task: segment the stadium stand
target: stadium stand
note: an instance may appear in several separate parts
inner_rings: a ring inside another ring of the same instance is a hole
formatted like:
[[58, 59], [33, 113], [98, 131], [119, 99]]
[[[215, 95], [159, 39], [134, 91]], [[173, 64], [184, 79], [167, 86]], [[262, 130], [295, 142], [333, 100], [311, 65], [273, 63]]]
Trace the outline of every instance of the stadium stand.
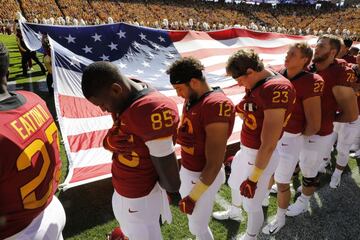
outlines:
[[162, 0], [107, 1], [93, 0], [89, 1], [83, 0], [31, 0], [6, 1], [2, 0], [1, 3], [6, 6], [0, 10], [0, 19], [2, 23], [14, 19], [17, 11], [21, 11], [23, 15], [28, 21], [54, 23], [45, 19], [61, 17], [67, 19], [66, 24], [96, 24], [108, 22], [109, 17], [115, 22], [123, 21], [133, 24], [159, 28], [205, 30], [215, 30], [235, 26], [248, 28], [260, 31], [271, 31], [294, 34], [311, 34], [334, 33], [346, 37], [351, 37], [358, 41], [360, 37], [360, 25], [355, 23], [360, 22], [360, 6], [350, 5], [339, 7], [330, 3], [323, 3], [319, 9], [315, 9], [315, 5], [273, 4], [262, 3], [258, 5], [242, 3], [224, 3], [205, 1], [180, 0], [168, 1]]

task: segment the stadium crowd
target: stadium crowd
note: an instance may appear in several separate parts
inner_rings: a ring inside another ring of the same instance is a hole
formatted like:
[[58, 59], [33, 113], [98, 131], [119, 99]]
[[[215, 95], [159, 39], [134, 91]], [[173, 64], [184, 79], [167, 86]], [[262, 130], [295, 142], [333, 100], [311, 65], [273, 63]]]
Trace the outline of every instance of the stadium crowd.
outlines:
[[[292, 44], [287, 51], [283, 68], [278, 71], [268, 68], [254, 50], [239, 50], [231, 54], [226, 63], [226, 73], [246, 90], [243, 99], [234, 105], [221, 89], [210, 87], [203, 73], [205, 68], [200, 61], [192, 57], [178, 59], [168, 67], [169, 83], [184, 101], [181, 119], [176, 103], [144, 82], [127, 78], [114, 64], [104, 61], [92, 63], [84, 69], [81, 81], [81, 92], [89, 102], [112, 115], [113, 124], [104, 137], [102, 146], [112, 153], [112, 174], [114, 190], [112, 205], [115, 217], [120, 226], [108, 239], [153, 240], [162, 239], [159, 221], [160, 216], [169, 221], [170, 208], [166, 193], [180, 193], [179, 210], [187, 215], [189, 231], [200, 240], [214, 240], [209, 224], [211, 216], [219, 220], [243, 220], [242, 209], [247, 212], [247, 224], [241, 240], [256, 240], [260, 231], [268, 235], [274, 235], [287, 225], [285, 216], [294, 217], [308, 211], [310, 199], [319, 185], [319, 174], [329, 164], [328, 160], [335, 142], [337, 150], [336, 165], [328, 187], [335, 189], [340, 186], [342, 174], [348, 163], [350, 151], [354, 150], [353, 157], [360, 157], [360, 49], [351, 48], [360, 26], [351, 23], [360, 17], [360, 9], [353, 7], [338, 9], [329, 4], [318, 10], [305, 7], [237, 4], [218, 5], [214, 3], [187, 1], [133, 1], [113, 2], [66, 0], [26, 1], [8, 1], [8, 7], [23, 14], [30, 21], [50, 24], [77, 25], [108, 23], [119, 21], [165, 29], [215, 30], [236, 26], [261, 31], [273, 31], [282, 33], [319, 35], [314, 51], [307, 43], [300, 42]], [[7, 88], [10, 61], [8, 49], [0, 41], [0, 110], [3, 115], [0, 122], [0, 156], [7, 156], [1, 161], [0, 194], [11, 197], [0, 198], [0, 239], [61, 239], [66, 220], [64, 209], [55, 194], [59, 181], [60, 162], [57, 127], [44, 101], [34, 94], [25, 91], [9, 92]], [[238, 115], [243, 120], [240, 139], [241, 148], [232, 159], [228, 184], [231, 188], [231, 206], [226, 211], [212, 212], [216, 195], [225, 179], [223, 164], [226, 146]], [[27, 75], [29, 59], [34, 60], [44, 73], [48, 72], [48, 88], [52, 86], [50, 46], [44, 35], [42, 44], [45, 51], [45, 66], [37, 59], [36, 54], [28, 49], [15, 23], [3, 21], [2, 33], [8, 33], [15, 29], [18, 46], [21, 53], [23, 74]], [[276, 184], [278, 203], [276, 217], [264, 226], [263, 205], [273, 184]], [[290, 206], [290, 182], [297, 165], [302, 173], [301, 195]], [[176, 158], [174, 139], [181, 147], [181, 169]], [[336, 21], [335, 15], [348, 20]]]
[[315, 5], [267, 4], [263, 3], [258, 5], [229, 3], [223, 4], [205, 1], [138, 1], [88, 1], [78, 0], [74, 1], [64, 0], [29, 1], [24, 0], [20, 1], [6, 1], [7, 8], [2, 8], [0, 15], [1, 32], [9, 31], [16, 12], [22, 10], [22, 14], [28, 21], [38, 23], [58, 24], [62, 25], [67, 24], [83, 25], [88, 24], [96, 24], [112, 22], [127, 22], [131, 24], [160, 28], [185, 30], [189, 29], [207, 31], [232, 27], [241, 27], [255, 30], [304, 35], [308, 34], [319, 35], [326, 33], [330, 33], [345, 37], [350, 37], [356, 40], [360, 40], [360, 25], [355, 23], [360, 22], [360, 8], [354, 5], [339, 8], [335, 5], [323, 3], [320, 8], [315, 9]]

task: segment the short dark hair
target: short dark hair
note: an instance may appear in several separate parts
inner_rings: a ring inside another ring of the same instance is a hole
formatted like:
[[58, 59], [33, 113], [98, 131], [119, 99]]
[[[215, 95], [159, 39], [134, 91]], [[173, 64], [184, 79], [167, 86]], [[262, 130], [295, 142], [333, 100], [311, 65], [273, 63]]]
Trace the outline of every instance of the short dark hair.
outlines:
[[351, 47], [349, 50], [349, 52], [353, 54], [353, 56], [357, 55], [359, 52], [359, 48], [357, 47]]
[[108, 88], [114, 83], [118, 82], [123, 78], [117, 67], [113, 64], [109, 62], [103, 61], [98, 61], [100, 62], [95, 62], [89, 65], [84, 69], [82, 77], [81, 85], [84, 96], [88, 99], [93, 96], [97, 96], [103, 89]]
[[185, 57], [176, 61], [167, 69], [166, 73], [170, 75], [170, 80], [171, 84], [179, 84], [188, 83], [193, 78], [199, 79], [201, 81], [205, 81], [205, 78], [202, 71], [206, 68], [202, 65], [200, 61], [192, 57]]
[[347, 48], [350, 48], [352, 46], [353, 42], [351, 39], [347, 38], [343, 40], [344, 44]]
[[319, 42], [322, 39], [328, 39], [331, 47], [332, 48], [337, 50], [336, 55], [338, 54], [341, 48], [342, 43], [343, 45], [343, 41], [340, 37], [331, 34], [327, 34], [320, 36], [318, 39]]
[[7, 49], [3, 43], [1, 41], [0, 43], [0, 78], [4, 78], [2, 77], [7, 76], [9, 65], [9, 54]]
[[230, 57], [227, 62], [226, 69], [227, 74], [233, 77], [234, 79], [246, 74], [248, 68], [252, 69], [257, 72], [264, 70], [264, 65], [262, 61], [260, 59], [258, 54], [253, 51], [255, 50], [239, 50], [231, 56]]

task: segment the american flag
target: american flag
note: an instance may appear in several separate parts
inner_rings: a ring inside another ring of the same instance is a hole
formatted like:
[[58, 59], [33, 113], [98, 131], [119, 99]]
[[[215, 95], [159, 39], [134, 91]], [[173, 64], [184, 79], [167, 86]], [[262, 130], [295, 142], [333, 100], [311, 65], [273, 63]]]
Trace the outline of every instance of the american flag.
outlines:
[[[37, 50], [41, 48], [41, 34], [48, 34], [52, 50], [52, 59], [53, 75], [55, 86], [55, 100], [58, 119], [69, 163], [69, 173], [63, 185], [65, 189], [112, 176], [111, 175], [111, 153], [102, 148], [102, 140], [108, 130], [112, 125], [112, 120], [109, 113], [105, 113], [85, 99], [81, 91], [81, 78], [84, 67], [95, 61], [109, 61], [117, 65], [121, 72], [131, 77], [147, 82], [176, 101], [181, 112], [183, 100], [177, 97], [169, 82], [169, 79], [165, 72], [169, 65], [178, 58], [188, 56], [199, 58], [205, 67], [205, 72], [208, 82], [214, 86], [220, 86], [235, 104], [239, 102], [244, 91], [235, 85], [235, 81], [225, 76], [225, 64], [230, 55], [239, 49], [253, 49], [259, 53], [265, 64], [275, 67], [282, 65], [289, 45], [299, 41], [307, 41], [311, 44], [315, 44], [317, 37], [309, 36], [295, 36], [271, 33], [264, 33], [235, 28], [209, 32], [183, 31], [171, 31], [134, 26], [122, 23], [92, 26], [57, 26], [33, 24], [22, 22], [20, 26], [26, 43], [30, 49]], [[229, 144], [239, 141], [242, 121], [237, 118], [232, 136], [230, 137]]]

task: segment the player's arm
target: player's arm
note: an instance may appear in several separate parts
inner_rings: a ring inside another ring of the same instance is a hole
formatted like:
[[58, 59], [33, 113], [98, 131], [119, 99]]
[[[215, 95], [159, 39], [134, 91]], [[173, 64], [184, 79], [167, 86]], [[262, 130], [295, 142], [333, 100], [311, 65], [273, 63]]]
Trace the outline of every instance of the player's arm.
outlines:
[[320, 130], [321, 126], [321, 100], [320, 96], [315, 96], [306, 99], [302, 102], [304, 110], [306, 121], [304, 132], [302, 134], [306, 136], [310, 136], [315, 134]]
[[207, 186], [211, 185], [217, 176], [222, 166], [224, 158], [228, 136], [228, 132], [229, 124], [228, 122], [219, 122], [215, 123], [208, 124], [205, 128], [206, 135], [205, 144], [205, 151], [206, 163], [204, 168], [199, 179]]
[[261, 135], [261, 144], [256, 157], [255, 164], [248, 178], [240, 184], [240, 189], [241, 195], [249, 198], [253, 198], [257, 187], [257, 183], [268, 163], [277, 145], [278, 140], [282, 132], [284, 121], [285, 114], [286, 110], [283, 108], [271, 108], [264, 111], [264, 118]]
[[275, 150], [278, 141], [282, 132], [286, 110], [283, 108], [277, 108], [273, 109], [268, 109], [264, 111], [264, 119], [262, 127], [261, 138], [261, 144], [256, 157], [255, 163], [255, 167], [261, 169], [265, 169], [274, 150]]
[[194, 186], [191, 191], [190, 194], [181, 200], [180, 199], [179, 206], [181, 211], [187, 214], [192, 214], [194, 208], [196, 203], [200, 198], [203, 194], [213, 182], [217, 176], [222, 165], [224, 158], [225, 150], [228, 137], [229, 122], [216, 122], [206, 125], [205, 130], [206, 134], [205, 145], [205, 151], [206, 163], [199, 180]]
[[177, 192], [180, 187], [180, 181], [178, 165], [174, 149], [173, 140], [171, 135], [170, 137], [148, 141], [145, 143], [149, 150], [151, 159], [156, 170], [159, 176], [159, 183], [162, 188], [169, 192]]
[[335, 120], [337, 122], [350, 122], [355, 121], [358, 117], [359, 113], [357, 103], [357, 98], [353, 88], [345, 86], [341, 86], [337, 85], [339, 86], [334, 86], [332, 89], [333, 94], [340, 109], [340, 113], [336, 115]]

